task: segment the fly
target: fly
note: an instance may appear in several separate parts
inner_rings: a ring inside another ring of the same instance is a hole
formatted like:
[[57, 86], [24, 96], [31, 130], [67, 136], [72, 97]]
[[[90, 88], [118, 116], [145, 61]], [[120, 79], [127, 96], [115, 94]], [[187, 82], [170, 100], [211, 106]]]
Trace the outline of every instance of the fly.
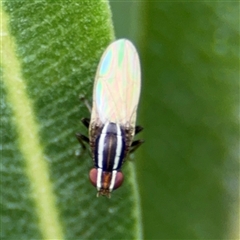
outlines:
[[89, 175], [90, 181], [98, 190], [97, 196], [102, 195], [109, 197], [111, 192], [121, 186], [124, 178], [121, 168], [126, 159], [127, 155], [136, 150], [144, 141], [138, 140], [133, 141], [133, 137], [144, 128], [135, 125], [137, 108], [139, 100], [141, 87], [141, 79], [140, 64], [138, 54], [133, 44], [129, 40], [121, 39], [110, 44], [105, 51], [102, 56], [96, 73], [93, 91], [93, 99], [91, 115], [91, 119], [85, 118], [82, 119], [83, 124], [89, 129], [89, 138], [79, 133], [75, 134], [82, 146], [83, 141], [89, 143], [94, 164], [94, 168], [90, 170]]

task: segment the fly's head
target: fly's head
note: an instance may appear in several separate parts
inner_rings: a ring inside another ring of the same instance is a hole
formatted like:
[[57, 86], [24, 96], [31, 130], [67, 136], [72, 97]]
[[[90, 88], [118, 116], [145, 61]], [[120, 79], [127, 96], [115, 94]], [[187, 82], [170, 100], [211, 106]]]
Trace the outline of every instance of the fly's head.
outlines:
[[112, 191], [118, 188], [122, 185], [124, 178], [122, 172], [115, 170], [111, 171], [113, 172], [102, 171], [102, 169], [98, 168], [92, 168], [89, 173], [89, 177], [91, 182], [93, 186], [97, 188], [98, 194], [97, 192], [97, 196], [108, 196], [106, 197], [110, 198], [111, 194]]

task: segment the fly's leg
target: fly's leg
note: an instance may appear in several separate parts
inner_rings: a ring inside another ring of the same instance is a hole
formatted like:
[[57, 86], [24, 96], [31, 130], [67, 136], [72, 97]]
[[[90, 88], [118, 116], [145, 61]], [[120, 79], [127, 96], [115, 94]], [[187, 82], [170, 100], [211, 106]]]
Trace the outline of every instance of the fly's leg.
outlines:
[[91, 114], [91, 107], [87, 99], [83, 96], [79, 96], [80, 101], [84, 102], [85, 105], [88, 109]]
[[[78, 140], [80, 144], [85, 151], [86, 147], [84, 143], [84, 142], [88, 144], [89, 144], [89, 138], [84, 135], [80, 133], [76, 133], [76, 137]], [[82, 118], [81, 120], [85, 127], [88, 128], [89, 128], [90, 120], [89, 118]]]
[[[82, 146], [83, 152], [85, 152], [86, 148], [86, 147], [85, 143], [89, 144], [89, 138], [87, 136], [83, 135], [80, 133], [76, 133], [76, 137], [78, 140], [81, 146]], [[91, 156], [91, 154], [88, 150], [89, 156]], [[81, 154], [77, 155], [79, 156], [83, 155]]]
[[[136, 149], [144, 143], [144, 140], [137, 140], [133, 141], [130, 147], [129, 154], [133, 153]], [[139, 126], [136, 126], [135, 129], [135, 135], [136, 135], [143, 130], [143, 127]]]
[[76, 137], [78, 140], [80, 144], [85, 151], [86, 147], [84, 143], [84, 142], [88, 144], [89, 144], [89, 138], [84, 135], [83, 135], [80, 133], [76, 133]]
[[133, 153], [137, 148], [138, 150], [138, 146], [139, 148], [144, 142], [144, 140], [137, 140], [133, 141], [130, 147], [130, 149], [129, 154]]
[[87, 129], [88, 128], [89, 128], [90, 123], [90, 119], [88, 118], [82, 118], [81, 121]]
[[[89, 138], [84, 135], [80, 133], [76, 133], [76, 137], [78, 140], [83, 149], [86, 149], [86, 147], [84, 143], [85, 141], [88, 145], [89, 143]], [[89, 128], [90, 123], [90, 119], [88, 118], [82, 118], [81, 121], [86, 128]], [[90, 106], [88, 102], [84, 96], [80, 96], [79, 99], [84, 102], [84, 103], [90, 112], [91, 112], [91, 110]]]
[[143, 127], [139, 126], [136, 126], [135, 129], [135, 135], [136, 135], [143, 130]]
[[[86, 150], [86, 145], [85, 143], [89, 144], [89, 138], [86, 136], [80, 133], [76, 133], [75, 135], [81, 146], [84, 151]], [[88, 109], [91, 114], [91, 108], [87, 100], [84, 96], [79, 96], [80, 101], [84, 102], [85, 105]], [[90, 119], [88, 118], [82, 118], [81, 121], [86, 128], [89, 128], [90, 123]]]

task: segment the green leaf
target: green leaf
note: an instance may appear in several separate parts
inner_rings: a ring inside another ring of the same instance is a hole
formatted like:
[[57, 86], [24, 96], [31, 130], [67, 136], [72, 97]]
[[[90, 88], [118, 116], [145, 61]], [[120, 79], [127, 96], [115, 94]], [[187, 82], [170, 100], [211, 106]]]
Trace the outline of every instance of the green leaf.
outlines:
[[[142, 206], [144, 233], [145, 239], [239, 239], [239, 2], [201, 1], [143, 1], [139, 12], [129, 20], [128, 28], [122, 22], [121, 12], [117, 9], [127, 9], [132, 14], [139, 6], [140, 2], [113, 2], [113, 16], [117, 16], [113, 25], [120, 27], [116, 31], [116, 35], [121, 37], [128, 32], [137, 42], [142, 62], [143, 80], [142, 94], [139, 108], [140, 112], [139, 122], [144, 128], [144, 138], [146, 142], [137, 154], [136, 161]], [[136, 26], [133, 30], [130, 26]]]
[[79, 95], [85, 95], [90, 101], [94, 76], [99, 59], [104, 49], [114, 38], [110, 9], [107, 1], [69, 1], [48, 3], [43, 1], [6, 1], [1, 8], [2, 29], [1, 90], [1, 137], [2, 150], [1, 155], [1, 238], [8, 239], [89, 239], [142, 239], [141, 217], [134, 165], [128, 162], [123, 169], [126, 180], [123, 187], [113, 193], [111, 199], [101, 198], [96, 198], [96, 190], [89, 184], [88, 173], [93, 164], [91, 159], [87, 153], [82, 151], [75, 137], [77, 131], [88, 133], [80, 124], [81, 117], [88, 117], [89, 113], [83, 104], [79, 100]]

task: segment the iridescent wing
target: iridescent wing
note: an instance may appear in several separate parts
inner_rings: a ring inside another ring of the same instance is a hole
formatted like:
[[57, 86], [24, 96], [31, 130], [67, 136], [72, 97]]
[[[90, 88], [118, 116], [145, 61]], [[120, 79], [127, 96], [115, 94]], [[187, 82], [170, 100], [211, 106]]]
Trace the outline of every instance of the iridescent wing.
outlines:
[[140, 64], [138, 54], [135, 48], [131, 42], [125, 39], [121, 39], [109, 45], [103, 54], [99, 63], [95, 79], [93, 94], [93, 103], [91, 119], [91, 123], [95, 123], [104, 124], [108, 121], [131, 127], [135, 127], [137, 106], [138, 105], [141, 86], [141, 79]]

